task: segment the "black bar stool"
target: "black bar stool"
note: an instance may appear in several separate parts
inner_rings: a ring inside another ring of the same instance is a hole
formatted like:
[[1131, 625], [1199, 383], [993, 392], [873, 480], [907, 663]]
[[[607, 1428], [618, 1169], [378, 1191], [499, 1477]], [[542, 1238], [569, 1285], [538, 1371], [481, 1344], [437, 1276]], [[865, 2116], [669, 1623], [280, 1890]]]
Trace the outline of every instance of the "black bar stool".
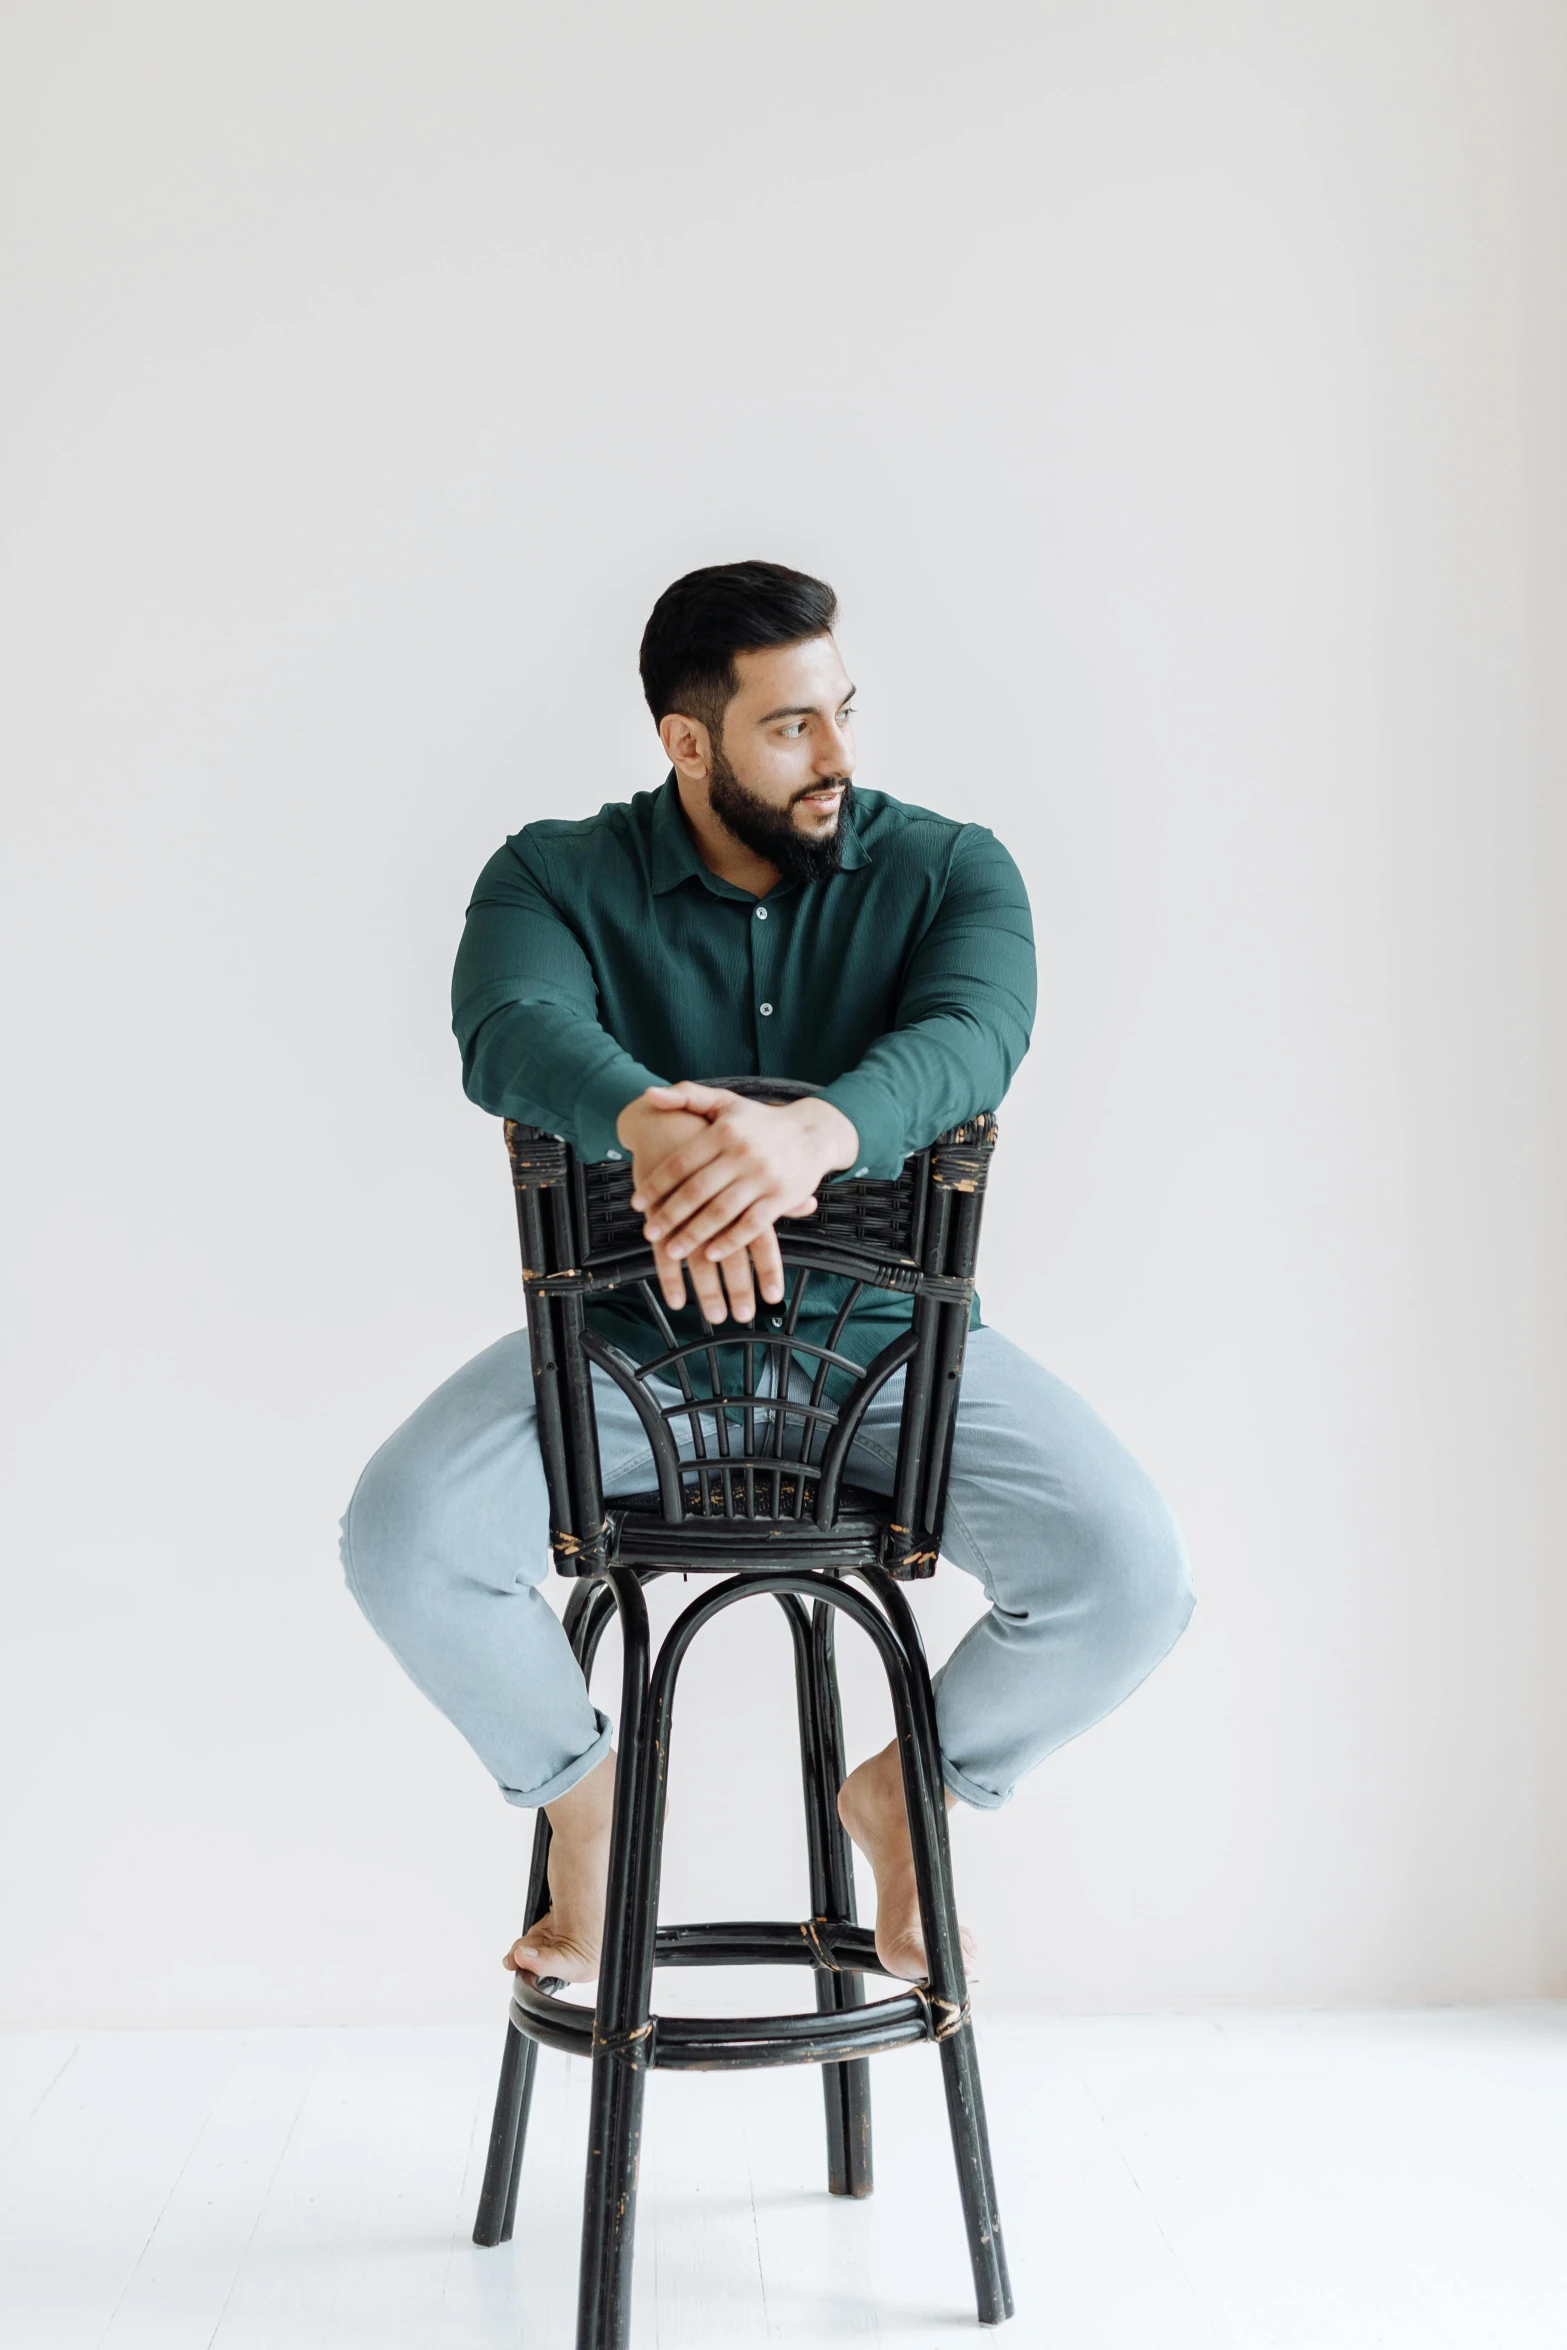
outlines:
[[[788, 1286], [780, 1314], [722, 1337], [692, 1309], [682, 1338], [663, 1306], [625, 1163], [582, 1164], [560, 1139], [519, 1123], [506, 1126], [519, 1217], [533, 1373], [557, 1572], [577, 1578], [564, 1626], [586, 1674], [612, 1611], [619, 1611], [624, 1658], [608, 1898], [595, 2008], [557, 1998], [558, 1984], [515, 1982], [475, 2242], [489, 2246], [511, 2238], [538, 2044], [590, 2058], [593, 2068], [579, 2291], [578, 2350], [626, 2350], [642, 2101], [648, 2069], [822, 2064], [831, 2193], [864, 2197], [872, 2188], [868, 2054], [924, 2040], [938, 2044], [980, 2322], [997, 2325], [1013, 2314], [953, 1894], [933, 1691], [904, 1581], [933, 1574], [938, 1556], [982, 1205], [996, 1122], [983, 1113], [911, 1158], [895, 1180], [825, 1183], [816, 1215], [778, 1227]], [[812, 1913], [805, 1921], [657, 1925], [665, 1783], [676, 1676], [694, 1636], [720, 1609], [761, 1592], [779, 1601], [793, 1636]], [[928, 1967], [927, 1980], [867, 2003], [861, 1979], [879, 1970], [872, 1933], [857, 1924], [850, 1850], [835, 1807], [845, 1768], [833, 1636], [839, 1611], [871, 1638], [887, 1675], [901, 1756]], [[658, 2017], [650, 2005], [655, 1967], [785, 1963], [814, 1970], [816, 2012], [737, 2018]], [[591, 1378], [595, 1365], [621, 1386], [647, 1429], [658, 1481], [656, 1492], [603, 1496]], [[846, 1485], [843, 1473], [866, 1407], [900, 1369], [905, 1384], [892, 1499]], [[629, 1286], [638, 1292], [663, 1348], [642, 1365], [586, 1323], [584, 1300]], [[868, 1288], [910, 1296], [911, 1320], [864, 1366], [840, 1345]], [[643, 1584], [669, 1571], [723, 1576], [686, 1607], [653, 1654]], [[549, 1821], [538, 1812], [525, 1923], [548, 1910]], [[800, 1335], [800, 1314], [813, 1280], [836, 1311], [825, 1345]], [[718, 1081], [765, 1101], [784, 1101], [811, 1088], [750, 1078]], [[672, 1429], [680, 1421], [690, 1433], [684, 1458]]]

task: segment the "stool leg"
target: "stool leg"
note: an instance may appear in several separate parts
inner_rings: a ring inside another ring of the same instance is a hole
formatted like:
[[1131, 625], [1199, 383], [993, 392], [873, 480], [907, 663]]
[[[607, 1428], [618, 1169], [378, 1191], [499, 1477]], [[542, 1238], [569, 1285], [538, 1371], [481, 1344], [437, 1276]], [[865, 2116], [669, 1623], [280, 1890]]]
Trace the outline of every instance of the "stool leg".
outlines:
[[940, 2041], [944, 2088], [974, 2280], [979, 2322], [990, 2325], [1001, 2324], [1015, 2313], [1001, 2230], [986, 2118], [972, 2024], [966, 2019], [959, 2030]]
[[[835, 1609], [818, 1601], [808, 1617], [796, 1598], [783, 1600], [793, 1636], [812, 1913], [817, 1918], [857, 1921], [850, 1845], [838, 1815], [836, 1799], [845, 1771], [834, 1641]], [[863, 2199], [873, 2190], [869, 2060], [858, 2058], [822, 2065], [830, 2193]], [[817, 1966], [814, 1976], [818, 2012], [835, 2013], [864, 2004], [861, 1975]]]
[[[489, 2248], [512, 2239], [537, 2059], [537, 2044], [509, 2020], [483, 2183], [472, 2239], [478, 2246]], [[578, 1582], [567, 1604], [564, 1627], [585, 1673], [591, 1670], [593, 1655], [608, 1614], [608, 1601], [595, 1584]], [[524, 1931], [532, 1927], [549, 1909], [548, 1860], [551, 1830], [545, 1811], [537, 1812], [524, 1916]]]
[[474, 2244], [488, 2248], [511, 2241], [537, 2057], [537, 2043], [509, 2023], [506, 2039], [482, 2190], [473, 2232]]
[[[537, 2059], [537, 2044], [509, 2021], [485, 2171], [473, 2236], [474, 2243], [487, 2248], [511, 2240]], [[524, 1929], [535, 1923], [548, 1909], [547, 1866], [551, 1827], [542, 1808], [537, 1814]]]
[[595, 2024], [578, 2309], [577, 2350], [625, 2350], [629, 2337], [632, 2266], [643, 2096], [648, 2062], [662, 1790], [651, 1753], [647, 1699], [650, 1644], [646, 1609], [637, 1575], [620, 1568], [610, 1575], [621, 1619], [624, 1665], [606, 1919]]
[[947, 2108], [980, 2322], [999, 2325], [1015, 2313], [1002, 2237], [983, 2098], [967, 1994], [953, 1886], [934, 1698], [917, 1625], [901, 1587], [882, 1570], [866, 1570], [865, 1579], [877, 1593], [907, 1662], [905, 1689], [893, 1689], [927, 1960], [929, 1996], [936, 2016]]

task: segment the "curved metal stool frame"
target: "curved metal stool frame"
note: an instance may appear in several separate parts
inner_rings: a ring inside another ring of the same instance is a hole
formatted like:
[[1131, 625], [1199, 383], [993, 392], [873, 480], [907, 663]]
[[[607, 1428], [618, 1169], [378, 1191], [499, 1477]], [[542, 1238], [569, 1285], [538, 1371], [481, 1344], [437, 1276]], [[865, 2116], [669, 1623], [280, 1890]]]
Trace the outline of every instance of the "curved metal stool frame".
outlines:
[[[781, 1340], [700, 1338], [682, 1352], [707, 1357], [711, 1391], [700, 1399], [673, 1355], [699, 1460], [671, 1463], [651, 1426], [660, 1495], [603, 1501], [587, 1357], [629, 1389], [638, 1369], [581, 1323], [582, 1293], [649, 1279], [652, 1259], [629, 1208], [630, 1170], [581, 1169], [557, 1139], [509, 1124], [557, 1568], [576, 1576], [564, 1627], [586, 1676], [613, 1612], [621, 1621], [623, 1674], [605, 1933], [595, 2008], [557, 1998], [558, 1984], [515, 1981], [475, 2241], [492, 2246], [512, 2236], [538, 2044], [590, 2058], [593, 2069], [578, 2308], [577, 2350], [626, 2350], [642, 2103], [648, 2069], [822, 2064], [831, 2193], [863, 2197], [872, 2191], [868, 2054], [925, 2040], [938, 2044], [980, 2322], [995, 2325], [1013, 2314], [954, 1901], [933, 1693], [916, 1622], [900, 1583], [935, 1568], [983, 1184], [995, 1123], [987, 1117], [942, 1138], [892, 1182], [828, 1187], [839, 1230], [818, 1239], [823, 1213], [779, 1231], [786, 1263], [916, 1293], [913, 1329], [864, 1368], [836, 1353], [854, 1288], [823, 1351], [798, 1339], [799, 1279]], [[681, 1665], [699, 1629], [724, 1608], [759, 1593], [775, 1598], [791, 1627], [813, 1915], [807, 1921], [656, 1925], [673, 1697]], [[901, 1758], [928, 1966], [927, 1980], [866, 2003], [860, 1978], [879, 1969], [872, 1935], [856, 1923], [851, 1852], [835, 1806], [845, 1767], [833, 1634], [840, 1611], [872, 1640], [887, 1676]], [[785, 1964], [813, 1968], [816, 2013], [739, 2018], [657, 2017], [650, 2004], [655, 1966]], [[894, 1497], [878, 1505], [839, 1487], [836, 1474], [870, 1395], [908, 1364]], [[819, 1364], [809, 1404], [761, 1396], [753, 1356], [774, 1346], [785, 1360], [826, 1352], [853, 1389], [841, 1407], [823, 1407], [826, 1372]], [[723, 1576], [689, 1603], [653, 1652], [643, 1585], [661, 1574], [706, 1569]], [[525, 1915], [530, 1926], [548, 1910], [549, 1820], [538, 1811]], [[743, 1348], [745, 1394], [726, 1396], [715, 1349]], [[787, 1098], [808, 1088], [755, 1079], [724, 1081], [765, 1098]], [[798, 1458], [784, 1459], [784, 1417], [801, 1418]], [[717, 1451], [707, 1463], [702, 1412], [712, 1413]], [[730, 1416], [744, 1427], [744, 1452], [730, 1453]], [[754, 1432], [772, 1402], [771, 1447]], [[846, 1214], [870, 1232], [842, 1235]]]

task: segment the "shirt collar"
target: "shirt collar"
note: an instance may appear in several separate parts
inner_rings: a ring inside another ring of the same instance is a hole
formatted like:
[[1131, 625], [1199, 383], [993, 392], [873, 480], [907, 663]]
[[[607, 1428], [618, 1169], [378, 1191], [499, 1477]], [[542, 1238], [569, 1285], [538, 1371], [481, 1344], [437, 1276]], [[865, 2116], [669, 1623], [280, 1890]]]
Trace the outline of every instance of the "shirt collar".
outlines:
[[[713, 873], [700, 858], [683, 814], [673, 769], [653, 801], [651, 833], [652, 892], [655, 896], [665, 894], [694, 877], [715, 895], [755, 903], [751, 895]], [[856, 870], [872, 862], [847, 810], [840, 819], [843, 831], [842, 870]], [[775, 895], [795, 884], [781, 883]]]

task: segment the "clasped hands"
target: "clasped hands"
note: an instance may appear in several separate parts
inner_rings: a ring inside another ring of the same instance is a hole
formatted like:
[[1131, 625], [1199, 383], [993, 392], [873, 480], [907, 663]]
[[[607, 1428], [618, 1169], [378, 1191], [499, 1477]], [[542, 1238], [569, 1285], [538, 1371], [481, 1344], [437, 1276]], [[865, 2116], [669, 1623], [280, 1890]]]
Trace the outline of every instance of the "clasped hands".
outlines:
[[720, 1088], [689, 1082], [647, 1089], [626, 1106], [617, 1122], [617, 1136], [633, 1157], [633, 1208], [642, 1213], [662, 1294], [671, 1309], [686, 1303], [684, 1272], [689, 1271], [696, 1301], [709, 1322], [754, 1319], [758, 1286], [764, 1301], [777, 1304], [784, 1296], [784, 1274], [774, 1225], [779, 1217], [803, 1217], [816, 1211], [816, 1187], [827, 1174], [853, 1165], [860, 1145], [854, 1123], [833, 1105], [813, 1096], [771, 1106]]

